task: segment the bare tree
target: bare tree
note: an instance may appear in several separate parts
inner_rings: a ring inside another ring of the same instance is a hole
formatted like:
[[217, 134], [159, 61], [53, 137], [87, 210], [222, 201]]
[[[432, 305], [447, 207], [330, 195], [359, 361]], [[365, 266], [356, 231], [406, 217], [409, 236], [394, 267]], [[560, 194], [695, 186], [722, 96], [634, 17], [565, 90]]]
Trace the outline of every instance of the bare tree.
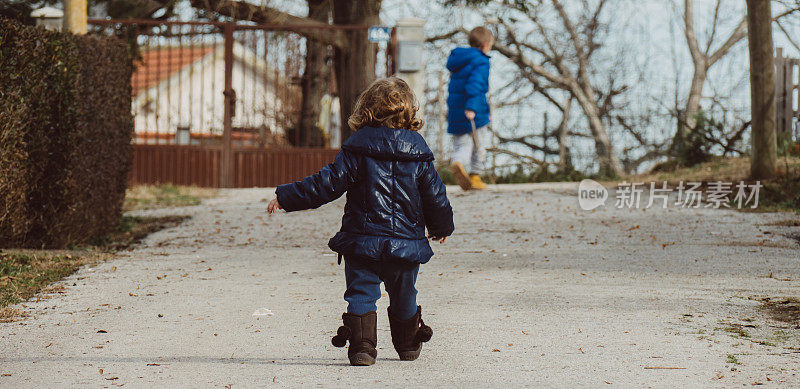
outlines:
[[[330, 69], [328, 65], [328, 45], [307, 38], [305, 65], [302, 82], [302, 104], [299, 122], [300, 139], [299, 146], [309, 146], [313, 147], [324, 146], [325, 142], [321, 129], [316, 125], [320, 114], [321, 106], [320, 102], [325, 94], [329, 91]], [[329, 21], [330, 9], [330, 0], [308, 0], [308, 18], [325, 23]]]
[[[604, 119], [612, 105], [612, 99], [624, 91], [624, 86], [601, 91], [596, 79], [593, 56], [602, 45], [597, 34], [605, 28], [599, 19], [609, 1], [601, 0], [593, 5], [582, 1], [581, 11], [577, 18], [570, 15], [559, 0], [551, 0], [551, 9], [555, 11], [560, 28], [548, 24], [539, 15], [545, 14], [543, 2], [515, 2], [505, 6], [516, 12], [510, 17], [501, 17], [498, 24], [502, 27], [495, 50], [516, 64], [525, 78], [542, 90], [554, 88], [565, 91], [577, 102], [587, 122], [595, 147], [601, 175], [618, 176], [624, 174], [622, 166], [609, 137]], [[529, 35], [519, 37], [514, 27], [516, 23], [511, 18], [524, 17], [535, 29], [539, 39], [526, 39]], [[554, 103], [561, 104], [553, 98]]]
[[[700, 43], [696, 32], [695, 0], [684, 0], [683, 13], [683, 19], [684, 33], [691, 57], [693, 66], [693, 74], [685, 107], [678, 115], [680, 121], [672, 145], [672, 153], [680, 153], [687, 133], [695, 129], [697, 116], [701, 108], [701, 101], [710, 69], [724, 57], [741, 41], [748, 36], [748, 21], [746, 17], [742, 17], [733, 30], [727, 35], [720, 35], [722, 17], [726, 0], [715, 0], [713, 15], [710, 26], [710, 33], [705, 42]], [[798, 11], [798, 3], [783, 1], [784, 9], [781, 13], [771, 18], [776, 21]], [[763, 0], [762, 3], [769, 3], [769, 0]]]
[[[561, 171], [572, 170], [573, 166], [568, 139], [571, 136], [585, 137], [585, 135], [569, 131], [572, 106], [572, 97], [569, 95], [561, 102], [552, 103], [561, 112], [561, 120], [555, 129], [548, 128], [546, 119], [541, 132], [535, 133], [531, 132], [519, 135], [505, 135], [491, 128], [492, 135], [497, 139], [499, 145], [488, 150], [489, 152], [506, 155], [525, 165], [534, 165], [544, 169], [553, 164]], [[498, 104], [498, 109], [504, 106], [521, 108], [522, 101], [526, 100], [531, 95], [524, 95], [514, 100]], [[508, 147], [512, 145], [517, 149], [521, 146], [527, 153], [517, 152]], [[522, 126], [522, 115], [517, 115], [517, 127]], [[555, 164], [548, 161], [550, 156], [558, 158]], [[544, 158], [534, 158], [535, 154], [542, 154]], [[556, 147], [550, 146], [554, 138]], [[547, 93], [545, 90], [540, 93]]]

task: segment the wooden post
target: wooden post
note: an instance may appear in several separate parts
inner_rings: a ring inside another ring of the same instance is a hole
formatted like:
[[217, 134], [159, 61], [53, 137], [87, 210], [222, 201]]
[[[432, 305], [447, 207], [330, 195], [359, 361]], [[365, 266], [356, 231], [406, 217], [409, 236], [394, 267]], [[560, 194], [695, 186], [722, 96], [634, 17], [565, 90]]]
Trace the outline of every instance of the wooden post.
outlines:
[[64, 0], [63, 4], [64, 8], [63, 23], [63, 30], [76, 34], [87, 34], [87, 0]]
[[222, 157], [220, 173], [220, 183], [222, 187], [228, 188], [233, 187], [233, 182], [232, 127], [232, 119], [235, 114], [235, 110], [236, 96], [232, 86], [233, 48], [233, 39], [234, 23], [226, 23], [224, 26], [224, 79], [225, 87], [223, 92], [224, 96], [224, 111], [223, 126], [222, 149]]
[[758, 0], [747, 0], [747, 12], [749, 47], [752, 122], [751, 131], [752, 148], [751, 165], [751, 178], [756, 179], [772, 178], [775, 174], [777, 165], [777, 154], [775, 98], [775, 72], [773, 48], [771, 6], [770, 1]]
[[794, 71], [793, 60], [789, 58], [783, 58], [781, 71], [782, 77], [781, 93], [784, 99], [780, 102], [781, 106], [781, 115], [780, 119], [783, 125], [777, 133], [777, 138], [781, 145], [785, 145], [787, 143], [791, 143], [793, 128], [793, 107], [792, 103], [793, 91]]
[[784, 102], [786, 97], [784, 93], [784, 64], [783, 49], [778, 46], [775, 50], [775, 90], [776, 112], [776, 137], [780, 140], [780, 134], [784, 131], [785, 127], [783, 110], [785, 106]]
[[439, 75], [437, 93], [437, 119], [438, 125], [437, 144], [437, 148], [439, 163], [441, 164], [446, 161], [444, 149], [444, 135], [447, 127], [445, 105], [446, 107], [445, 94], [445, 81], [444, 72], [440, 70]]

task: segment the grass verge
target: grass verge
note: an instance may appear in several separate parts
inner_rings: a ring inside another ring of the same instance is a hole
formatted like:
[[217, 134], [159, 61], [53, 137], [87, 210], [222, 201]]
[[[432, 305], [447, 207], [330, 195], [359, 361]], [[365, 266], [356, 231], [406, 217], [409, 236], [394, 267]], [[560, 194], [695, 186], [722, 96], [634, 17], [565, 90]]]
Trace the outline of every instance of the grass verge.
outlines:
[[188, 217], [183, 216], [147, 217], [123, 216], [115, 230], [107, 236], [94, 242], [91, 246], [76, 247], [70, 250], [31, 250], [25, 249], [0, 251], [0, 322], [9, 322], [25, 316], [24, 312], [9, 306], [25, 301], [40, 292], [45, 292], [42, 297], [47, 297], [47, 292], [58, 293], [58, 289], [48, 285], [70, 275], [82, 266], [94, 264], [110, 259], [116, 251], [127, 248], [138, 242], [149, 234], [162, 229], [176, 226]]
[[27, 300], [48, 285], [69, 275], [84, 265], [102, 260], [108, 254], [87, 251], [22, 250], [16, 251], [0, 252], [0, 322], [8, 322], [25, 315], [17, 309], [8, 308], [8, 306]]
[[202, 199], [212, 197], [216, 195], [216, 189], [206, 188], [202, 188], [191, 186], [178, 186], [165, 184], [156, 186], [146, 185], [135, 186], [128, 189], [123, 207], [124, 211], [173, 207], [191, 206], [200, 204]]
[[[649, 173], [628, 177], [626, 181], [631, 182], [660, 183], [666, 181], [670, 187], [676, 187], [681, 182], [700, 182], [705, 184], [716, 181], [729, 182], [735, 185], [742, 181], [751, 184], [755, 181], [749, 178], [750, 170], [750, 161], [749, 157], [727, 158], [718, 158], [690, 167], [678, 167], [668, 164], [661, 165]], [[742, 211], [768, 212], [791, 211], [800, 214], [800, 157], [780, 157], [778, 161], [778, 175], [774, 179], [762, 181], [763, 188], [759, 191], [759, 204], [757, 209], [743, 208]]]
[[[49, 295], [60, 292], [59, 288], [49, 285], [70, 275], [84, 265], [90, 265], [110, 259], [116, 251], [123, 250], [137, 243], [150, 234], [159, 230], [176, 226], [185, 220], [187, 216], [148, 217], [123, 215], [114, 230], [106, 236], [93, 241], [90, 245], [70, 248], [70, 250], [0, 250], [0, 322], [9, 322], [25, 316], [24, 312], [11, 306], [30, 299], [38, 293], [43, 292], [38, 298], [45, 298]], [[190, 187], [181, 187], [168, 185], [140, 186], [129, 189], [126, 193], [125, 211], [170, 207], [196, 205], [204, 198], [211, 197], [215, 194], [215, 190]]]

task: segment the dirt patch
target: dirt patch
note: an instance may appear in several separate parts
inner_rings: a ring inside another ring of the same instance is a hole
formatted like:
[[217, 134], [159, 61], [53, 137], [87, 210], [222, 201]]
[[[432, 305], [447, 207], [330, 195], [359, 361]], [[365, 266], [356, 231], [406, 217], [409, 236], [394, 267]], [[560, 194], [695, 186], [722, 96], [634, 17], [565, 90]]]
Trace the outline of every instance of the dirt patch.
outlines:
[[761, 309], [773, 319], [782, 322], [790, 324], [800, 329], [800, 300], [793, 297], [786, 298], [770, 297], [759, 299], [762, 304]]
[[772, 226], [793, 227], [800, 227], [800, 218], [796, 219], [788, 219], [762, 224], [760, 225], [765, 226]]

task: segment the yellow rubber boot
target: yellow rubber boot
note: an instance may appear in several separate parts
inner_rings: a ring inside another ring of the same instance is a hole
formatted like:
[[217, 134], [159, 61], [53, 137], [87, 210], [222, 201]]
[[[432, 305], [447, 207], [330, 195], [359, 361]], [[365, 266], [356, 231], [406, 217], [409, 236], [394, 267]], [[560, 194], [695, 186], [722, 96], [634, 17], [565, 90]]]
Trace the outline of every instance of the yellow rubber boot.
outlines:
[[477, 190], [484, 190], [488, 188], [486, 184], [482, 181], [479, 175], [475, 174], [474, 174], [469, 177], [472, 188], [472, 189]]
[[470, 177], [468, 176], [464, 167], [460, 162], [456, 161], [450, 165], [450, 169], [454, 176], [459, 186], [465, 191], [473, 189]]

